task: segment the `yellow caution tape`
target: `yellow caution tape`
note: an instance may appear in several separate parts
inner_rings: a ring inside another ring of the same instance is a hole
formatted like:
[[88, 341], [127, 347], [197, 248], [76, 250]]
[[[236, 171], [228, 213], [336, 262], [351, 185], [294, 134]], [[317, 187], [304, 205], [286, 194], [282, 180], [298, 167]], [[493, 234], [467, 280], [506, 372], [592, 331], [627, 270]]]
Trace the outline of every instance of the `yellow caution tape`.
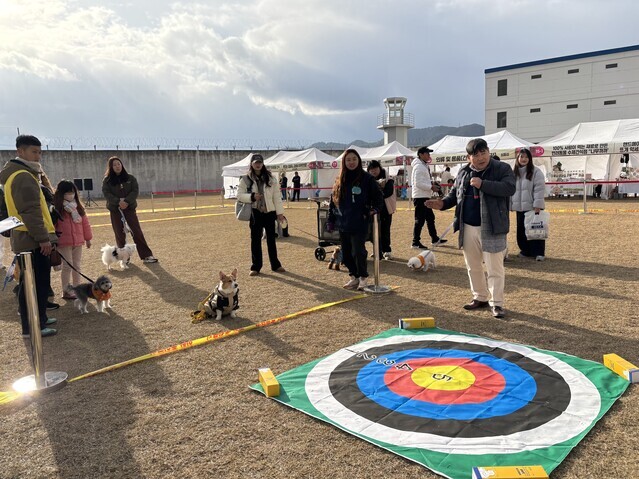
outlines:
[[18, 392], [10, 391], [8, 392], [0, 392], [0, 405], [8, 403], [13, 401], [18, 398], [20, 394]]
[[94, 376], [99, 374], [117, 369], [149, 359], [162, 356], [193, 347], [202, 345], [225, 338], [237, 335], [255, 329], [264, 327], [330, 307], [354, 300], [365, 298], [367, 294], [360, 294], [349, 298], [316, 306], [280, 317], [263, 321], [255, 324], [236, 329], [213, 334], [208, 336], [174, 345], [145, 355], [122, 362], [70, 379], [69, 382], [72, 382]]

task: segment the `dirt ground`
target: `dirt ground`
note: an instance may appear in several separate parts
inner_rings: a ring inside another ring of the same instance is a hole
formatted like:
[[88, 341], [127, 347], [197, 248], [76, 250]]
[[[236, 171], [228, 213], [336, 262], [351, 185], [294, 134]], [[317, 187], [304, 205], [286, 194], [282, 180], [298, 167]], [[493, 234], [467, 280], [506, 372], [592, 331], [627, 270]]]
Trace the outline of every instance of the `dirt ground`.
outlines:
[[[57, 392], [32, 400], [21, 399], [0, 407], [0, 478], [162, 478], [167, 477], [268, 478], [433, 478], [440, 477], [418, 465], [268, 399], [247, 387], [257, 381], [257, 368], [267, 366], [278, 374], [396, 326], [399, 317], [434, 316], [439, 327], [571, 354], [599, 362], [605, 353], [614, 352], [639, 365], [639, 264], [636, 256], [639, 233], [639, 200], [589, 201], [590, 215], [580, 215], [581, 200], [548, 200], [552, 221], [545, 263], [518, 258], [514, 230], [509, 237], [505, 303], [509, 321], [494, 320], [488, 311], [468, 312], [460, 307], [471, 299], [462, 253], [455, 246], [457, 237], [436, 250], [438, 269], [424, 273], [409, 271], [405, 262], [416, 252], [410, 249], [413, 213], [401, 202], [392, 227], [394, 260], [381, 263], [381, 284], [399, 286], [388, 296], [372, 296], [201, 346], [75, 382]], [[230, 202], [222, 209], [219, 198], [199, 198], [196, 210], [190, 198], [153, 200], [154, 212], [140, 212], [143, 230], [160, 263], [145, 265], [137, 258], [128, 270], [113, 272], [113, 309], [106, 314], [81, 314], [61, 298], [59, 273], [53, 273], [53, 285], [62, 307], [51, 315], [58, 319], [58, 336], [43, 339], [46, 371], [66, 371], [71, 378], [175, 344], [270, 319], [353, 295], [342, 288], [348, 273], [332, 271], [315, 258], [317, 224], [315, 203], [293, 203], [287, 210], [291, 237], [278, 241], [278, 252], [287, 273], [272, 273], [267, 265], [260, 276], [248, 277], [250, 258], [248, 225], [235, 220]], [[632, 385], [551, 477], [614, 479], [636, 477], [639, 445], [639, 390]], [[0, 294], [0, 391], [9, 391], [14, 380], [31, 373], [27, 341], [21, 338], [14, 297], [9, 288]], [[217, 273], [239, 268], [240, 304], [237, 318], [191, 324], [189, 314], [215, 285]], [[99, 247], [115, 240], [103, 208], [90, 208], [96, 246], [84, 252], [83, 271], [92, 278], [104, 272]], [[452, 211], [435, 213], [440, 233], [452, 220]], [[149, 199], [141, 201], [140, 210], [152, 208]]]

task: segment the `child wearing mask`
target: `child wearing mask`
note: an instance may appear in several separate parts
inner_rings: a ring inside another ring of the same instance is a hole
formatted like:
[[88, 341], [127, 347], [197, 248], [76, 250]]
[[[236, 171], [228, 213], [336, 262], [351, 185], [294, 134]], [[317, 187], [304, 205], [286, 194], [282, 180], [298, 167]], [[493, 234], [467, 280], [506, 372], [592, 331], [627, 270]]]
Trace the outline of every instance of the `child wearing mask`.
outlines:
[[56, 232], [59, 236], [57, 249], [66, 260], [73, 266], [74, 270], [63, 260], [62, 265], [61, 279], [63, 294], [63, 299], [70, 300], [76, 299], [74, 294], [68, 291], [71, 275], [73, 279], [73, 285], [78, 285], [81, 281], [80, 271], [81, 267], [82, 249], [85, 244], [87, 248], [91, 248], [92, 232], [87, 215], [78, 194], [78, 190], [73, 182], [68, 180], [61, 180], [54, 195], [54, 205], [60, 216], [56, 224]]

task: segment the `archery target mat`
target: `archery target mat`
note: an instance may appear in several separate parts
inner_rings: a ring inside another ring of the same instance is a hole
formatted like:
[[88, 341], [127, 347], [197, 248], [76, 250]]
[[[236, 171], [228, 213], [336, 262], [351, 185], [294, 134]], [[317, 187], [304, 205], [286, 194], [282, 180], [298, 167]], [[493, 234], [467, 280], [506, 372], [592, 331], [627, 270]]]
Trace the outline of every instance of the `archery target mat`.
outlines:
[[[421, 464], [439, 474], [454, 479], [468, 479], [474, 466], [542, 465], [548, 473], [554, 470], [628, 387], [629, 383], [601, 364], [561, 353], [439, 329], [417, 330], [391, 329], [362, 342], [279, 375], [280, 395], [273, 399], [338, 427], [365, 440]], [[251, 388], [263, 392], [259, 382]]]

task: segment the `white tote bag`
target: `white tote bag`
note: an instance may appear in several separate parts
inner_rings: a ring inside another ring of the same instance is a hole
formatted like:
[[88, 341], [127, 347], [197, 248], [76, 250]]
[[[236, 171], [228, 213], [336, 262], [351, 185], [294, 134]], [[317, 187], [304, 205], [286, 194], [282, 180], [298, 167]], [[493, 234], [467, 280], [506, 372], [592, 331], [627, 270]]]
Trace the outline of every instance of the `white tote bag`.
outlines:
[[542, 210], [536, 215], [534, 210], [524, 213], [524, 221], [525, 233], [528, 240], [546, 240], [549, 235], [549, 228], [550, 214], [546, 211]]

